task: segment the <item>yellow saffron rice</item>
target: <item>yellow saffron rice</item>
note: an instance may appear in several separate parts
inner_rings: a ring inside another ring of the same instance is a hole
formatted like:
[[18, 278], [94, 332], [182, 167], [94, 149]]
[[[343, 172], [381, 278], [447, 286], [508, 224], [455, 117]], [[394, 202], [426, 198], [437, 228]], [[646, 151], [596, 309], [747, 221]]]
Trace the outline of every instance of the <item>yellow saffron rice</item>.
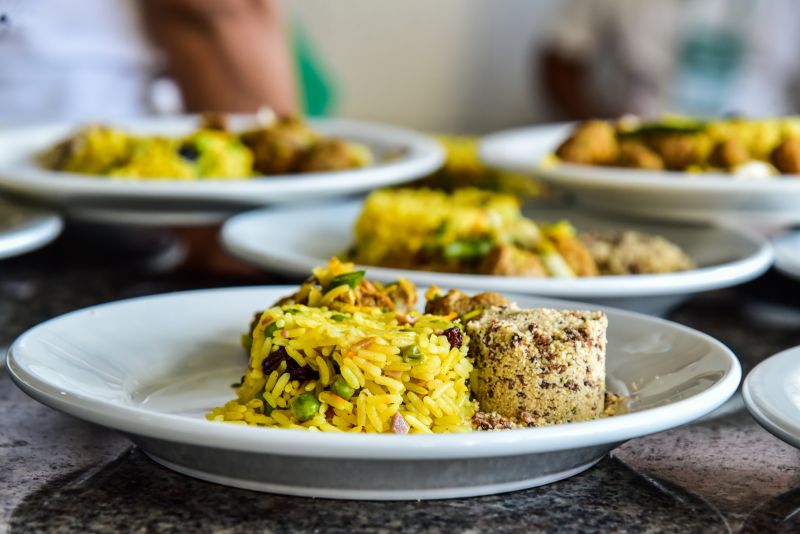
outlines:
[[[248, 369], [236, 392], [237, 398], [207, 414], [208, 420], [261, 426], [323, 431], [366, 432], [391, 432], [397, 413], [401, 415], [411, 433], [471, 431], [471, 419], [475, 411], [467, 382], [473, 367], [467, 356], [467, 338], [460, 347], [452, 346], [442, 331], [457, 325], [445, 317], [412, 313], [413, 320], [399, 324], [397, 313], [375, 308], [343, 310], [284, 303], [266, 310], [254, 330]], [[320, 405], [308, 420], [298, 420], [291, 407], [293, 400], [305, 393], [313, 394]], [[334, 381], [342, 379], [354, 392], [348, 399], [336, 394]], [[329, 304], [336, 295], [333, 290], [323, 295]]]

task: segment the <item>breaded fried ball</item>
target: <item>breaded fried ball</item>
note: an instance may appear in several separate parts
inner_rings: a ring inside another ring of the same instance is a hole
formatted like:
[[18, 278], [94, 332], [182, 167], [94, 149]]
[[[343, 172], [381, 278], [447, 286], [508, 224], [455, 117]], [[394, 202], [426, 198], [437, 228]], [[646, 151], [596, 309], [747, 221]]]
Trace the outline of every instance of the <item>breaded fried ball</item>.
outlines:
[[253, 168], [256, 172], [267, 175], [274, 174], [283, 174], [293, 172], [297, 163], [311, 145], [317, 142], [318, 136], [309, 126], [300, 119], [295, 117], [287, 117], [279, 120], [275, 123], [266, 127], [244, 132], [240, 137], [241, 141], [253, 152], [254, 158]]
[[773, 165], [783, 174], [800, 174], [800, 137], [796, 136], [792, 136], [787, 138], [772, 151], [770, 158]]
[[662, 159], [667, 169], [672, 170], [684, 170], [690, 166], [695, 164], [700, 163], [698, 140], [693, 136], [677, 134], [662, 135], [654, 136], [649, 140], [649, 144]]
[[298, 172], [309, 172], [342, 170], [361, 167], [368, 165], [371, 158], [368, 148], [359, 145], [348, 143], [340, 139], [332, 138], [319, 141], [310, 147], [298, 160], [294, 170]]
[[729, 138], [718, 142], [712, 150], [709, 156], [709, 162], [712, 166], [726, 169], [735, 167], [745, 163], [750, 160], [750, 156], [746, 147], [739, 139], [733, 138]]
[[585, 122], [578, 126], [571, 136], [556, 150], [556, 155], [565, 162], [590, 165], [602, 165], [611, 164], [617, 157], [619, 147], [613, 126], [607, 122], [594, 120]]
[[655, 152], [643, 144], [632, 142], [626, 142], [621, 144], [619, 154], [616, 165], [623, 167], [636, 168], [651, 170], [663, 170], [665, 165], [661, 157]]

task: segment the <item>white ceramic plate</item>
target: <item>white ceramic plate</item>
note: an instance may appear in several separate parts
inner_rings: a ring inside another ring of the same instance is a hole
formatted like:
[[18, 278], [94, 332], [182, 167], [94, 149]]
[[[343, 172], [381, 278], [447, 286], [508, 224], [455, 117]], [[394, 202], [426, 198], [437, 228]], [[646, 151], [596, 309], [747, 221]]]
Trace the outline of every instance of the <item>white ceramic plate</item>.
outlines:
[[788, 176], [767, 180], [741, 179], [722, 174], [691, 175], [686, 173], [561, 164], [551, 168], [541, 165], [542, 159], [554, 150], [570, 134], [572, 124], [557, 124], [516, 129], [492, 134], [482, 140], [479, 150], [481, 158], [488, 165], [536, 175], [558, 187], [570, 191], [581, 204], [611, 212], [622, 213], [643, 218], [704, 222], [743, 221], [765, 225], [800, 223], [800, 176]]
[[0, 200], [0, 259], [16, 256], [41, 248], [52, 241], [60, 234], [63, 225], [61, 219], [57, 214], [41, 210], [19, 206]]
[[[768, 269], [772, 261], [771, 247], [763, 237], [742, 230], [650, 224], [596, 217], [574, 210], [536, 208], [525, 210], [527, 215], [537, 220], [555, 221], [566, 217], [582, 230], [632, 228], [664, 236], [681, 245], [701, 268], [687, 272], [657, 275], [611, 276], [571, 279], [513, 277], [440, 273], [383, 268], [366, 266], [370, 277], [387, 282], [403, 276], [419, 284], [467, 289], [511, 292], [582, 300], [660, 315], [692, 293], [734, 285], [755, 278]], [[359, 201], [333, 205], [279, 210], [259, 210], [235, 216], [226, 222], [222, 231], [222, 241], [230, 252], [261, 267], [303, 278], [314, 266], [326, 263], [334, 255], [340, 255], [353, 243], [353, 227], [361, 208]]]
[[[230, 384], [239, 380], [247, 361], [238, 339], [254, 313], [294, 290], [291, 286], [193, 291], [133, 299], [80, 310], [46, 322], [24, 333], [9, 349], [7, 364], [15, 383], [34, 398], [58, 410], [125, 433], [157, 462], [186, 474], [229, 485], [284, 494], [353, 499], [417, 499], [461, 497], [522, 489], [565, 478], [590, 467], [612, 448], [629, 439], [684, 424], [716, 409], [734, 393], [740, 380], [740, 367], [735, 356], [718, 341], [684, 326], [641, 315], [609, 309], [607, 381], [611, 390], [631, 395], [631, 414], [587, 422], [522, 430], [435, 435], [327, 434], [207, 422], [202, 414], [234, 397]], [[574, 308], [579, 304], [519, 297], [519, 306]]]
[[773, 240], [773, 246], [775, 254], [775, 268], [779, 271], [787, 276], [800, 280], [800, 231], [794, 231], [782, 235]]
[[788, 443], [800, 448], [800, 346], [779, 353], [763, 361], [752, 370], [745, 379], [742, 389], [742, 393], [746, 406], [755, 419], [768, 431]]
[[[379, 187], [405, 182], [427, 174], [439, 167], [443, 160], [443, 151], [435, 141], [419, 133], [383, 125], [336, 119], [310, 120], [311, 125], [321, 133], [365, 144], [371, 151], [377, 163], [366, 168], [343, 171], [274, 176], [245, 180], [212, 180], [192, 181], [168, 180], [111, 180], [107, 178], [52, 171], [43, 168], [34, 161], [36, 154], [64, 138], [80, 126], [74, 123], [22, 127], [0, 130], [0, 188], [10, 193], [40, 202], [65, 208], [70, 215], [96, 221], [144, 224], [202, 224], [221, 221], [225, 216], [245, 208], [276, 203], [297, 202], [367, 191]], [[114, 125], [132, 132], [176, 136], [186, 133], [197, 127], [198, 119], [194, 115], [121, 121]], [[253, 122], [253, 117], [239, 116], [231, 119], [231, 127], [238, 130]]]

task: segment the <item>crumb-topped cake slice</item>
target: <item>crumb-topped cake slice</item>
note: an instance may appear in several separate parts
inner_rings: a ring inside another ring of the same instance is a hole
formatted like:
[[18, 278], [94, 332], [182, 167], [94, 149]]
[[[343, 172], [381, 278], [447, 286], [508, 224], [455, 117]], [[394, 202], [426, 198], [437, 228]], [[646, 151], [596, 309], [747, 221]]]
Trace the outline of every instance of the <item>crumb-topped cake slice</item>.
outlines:
[[474, 359], [472, 387], [483, 412], [496, 414], [521, 424], [533, 426], [590, 420], [602, 416], [604, 408], [605, 384], [605, 358], [607, 319], [604, 313], [587, 311], [564, 311], [552, 309], [522, 310], [504, 307], [495, 307], [484, 311], [480, 318], [467, 323], [466, 330], [471, 339], [470, 354]]

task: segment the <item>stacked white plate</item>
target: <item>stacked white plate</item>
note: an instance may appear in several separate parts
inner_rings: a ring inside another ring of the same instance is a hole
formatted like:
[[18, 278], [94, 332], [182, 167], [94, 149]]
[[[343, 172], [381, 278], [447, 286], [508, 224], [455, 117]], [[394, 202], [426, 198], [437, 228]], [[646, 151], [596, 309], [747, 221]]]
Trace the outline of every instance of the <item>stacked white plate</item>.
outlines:
[[800, 346], [779, 353], [763, 361], [749, 373], [742, 387], [742, 394], [747, 408], [754, 417], [765, 429], [786, 442], [800, 448]]
[[782, 273], [787, 276], [800, 280], [800, 231], [792, 231], [779, 236], [773, 240], [773, 245], [775, 253], [775, 268]]
[[11, 204], [5, 201], [0, 200], [0, 259], [12, 257], [32, 251], [44, 246], [52, 241], [60, 234], [63, 224], [61, 218], [56, 214], [45, 210], [28, 208]]

